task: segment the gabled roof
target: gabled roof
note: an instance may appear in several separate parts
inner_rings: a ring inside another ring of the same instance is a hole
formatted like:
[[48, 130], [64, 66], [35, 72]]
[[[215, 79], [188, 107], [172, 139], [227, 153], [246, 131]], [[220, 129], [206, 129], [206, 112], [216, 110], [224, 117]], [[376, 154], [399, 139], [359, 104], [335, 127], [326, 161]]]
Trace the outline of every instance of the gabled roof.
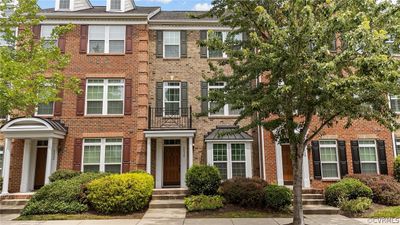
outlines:
[[191, 15], [198, 16], [199, 16], [205, 13], [204, 11], [161, 11], [150, 19], [150, 21], [219, 21], [215, 18], [210, 18], [210, 17], [198, 19], [196, 18], [192, 18]]
[[15, 118], [9, 121], [2, 126], [0, 130], [6, 138], [37, 138], [52, 137], [59, 138], [63, 139], [67, 132], [67, 128], [60, 121], [42, 118], [40, 117], [18, 117], [20, 118]]
[[236, 126], [224, 125], [225, 126], [220, 125], [222, 126], [218, 126], [205, 136], [205, 141], [237, 141], [251, 141], [253, 140], [252, 136], [248, 134], [245, 132], [234, 132], [240, 127]]

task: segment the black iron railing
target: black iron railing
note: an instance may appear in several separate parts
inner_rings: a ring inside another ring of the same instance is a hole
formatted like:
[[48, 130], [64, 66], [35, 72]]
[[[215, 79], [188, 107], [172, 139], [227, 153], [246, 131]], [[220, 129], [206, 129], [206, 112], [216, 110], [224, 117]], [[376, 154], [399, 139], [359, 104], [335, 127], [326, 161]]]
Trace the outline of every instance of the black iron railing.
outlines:
[[148, 123], [148, 129], [192, 129], [192, 107], [182, 108], [175, 108], [170, 109], [164, 108], [154, 108], [149, 105], [148, 114], [149, 118]]

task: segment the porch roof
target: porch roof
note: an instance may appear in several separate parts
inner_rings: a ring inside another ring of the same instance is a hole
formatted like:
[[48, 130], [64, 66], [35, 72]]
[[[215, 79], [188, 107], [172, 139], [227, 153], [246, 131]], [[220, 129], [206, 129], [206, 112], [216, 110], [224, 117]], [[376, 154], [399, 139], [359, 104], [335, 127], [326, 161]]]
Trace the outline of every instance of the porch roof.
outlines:
[[67, 128], [59, 121], [37, 117], [19, 117], [9, 121], [0, 128], [0, 132], [3, 133], [6, 138], [47, 138], [51, 137], [63, 139], [67, 132]]
[[247, 133], [242, 131], [241, 132], [237, 132], [238, 126], [233, 126], [230, 125], [226, 126], [218, 126], [205, 136], [205, 141], [253, 141], [253, 137]]

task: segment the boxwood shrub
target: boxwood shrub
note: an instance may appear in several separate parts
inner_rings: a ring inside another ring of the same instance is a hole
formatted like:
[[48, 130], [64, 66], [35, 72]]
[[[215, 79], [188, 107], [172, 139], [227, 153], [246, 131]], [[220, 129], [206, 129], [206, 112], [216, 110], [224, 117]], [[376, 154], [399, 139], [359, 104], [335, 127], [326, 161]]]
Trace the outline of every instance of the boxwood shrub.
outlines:
[[227, 202], [232, 204], [239, 205], [245, 207], [264, 207], [264, 189], [267, 185], [266, 181], [258, 178], [251, 178], [235, 177], [235, 178], [227, 180], [221, 184], [220, 190], [220, 194], [224, 197]]
[[273, 210], [278, 211], [282, 211], [288, 209], [292, 202], [293, 196], [293, 195], [292, 191], [288, 188], [284, 186], [272, 185], [268, 185], [265, 189], [265, 203], [267, 207]]
[[154, 180], [152, 176], [146, 173], [128, 173], [124, 174], [111, 175], [106, 177], [94, 180], [87, 184], [87, 198], [90, 205], [93, 209], [99, 213], [106, 214], [125, 214], [144, 209], [148, 204], [151, 197], [154, 185]]
[[107, 175], [108, 174], [92, 173], [84, 173], [80, 175], [67, 180], [59, 180], [44, 186], [36, 192], [24, 208], [21, 213], [23, 215], [50, 214], [54, 214], [58, 213], [67, 214], [81, 213], [87, 211], [88, 209], [83, 193], [83, 186], [90, 181]]
[[78, 171], [63, 169], [62, 169], [54, 172], [49, 178], [50, 181], [53, 182], [60, 180], [67, 180], [80, 175], [80, 172]]
[[214, 196], [198, 195], [194, 195], [196, 196], [192, 196], [185, 198], [184, 202], [186, 207], [189, 211], [195, 211], [212, 210], [220, 208], [224, 207], [223, 206], [223, 198], [218, 195]]
[[400, 155], [395, 159], [394, 166], [394, 176], [398, 183], [399, 181], [400, 183]]
[[342, 201], [356, 199], [360, 197], [363, 197], [372, 198], [372, 192], [371, 188], [370, 188], [360, 181], [356, 179], [350, 178], [346, 178], [342, 180], [327, 187], [325, 191], [325, 199], [327, 204], [335, 207], [339, 206]]
[[360, 197], [360, 198], [349, 200], [345, 200], [340, 203], [340, 209], [346, 213], [353, 215], [359, 213], [361, 213], [370, 208], [372, 204], [372, 200], [369, 198], [364, 197]]
[[216, 195], [220, 184], [221, 183], [221, 179], [219, 171], [216, 167], [212, 166], [204, 165], [194, 165], [187, 171], [185, 179], [186, 179], [186, 184], [191, 195], [202, 195], [200, 194], [209, 195]]

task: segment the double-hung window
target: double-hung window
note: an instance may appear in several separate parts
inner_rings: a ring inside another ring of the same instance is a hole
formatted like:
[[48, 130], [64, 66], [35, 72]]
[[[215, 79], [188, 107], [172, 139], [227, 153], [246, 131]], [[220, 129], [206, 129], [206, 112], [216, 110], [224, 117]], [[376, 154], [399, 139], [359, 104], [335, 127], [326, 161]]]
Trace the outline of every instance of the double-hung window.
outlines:
[[229, 179], [233, 177], [247, 177], [248, 175], [246, 171], [248, 166], [246, 155], [246, 143], [212, 143], [212, 164], [218, 168], [220, 172], [221, 176], [223, 180]]
[[0, 47], [4, 46], [8, 46], [8, 43], [4, 38], [5, 33], [4, 32], [0, 32]]
[[163, 85], [163, 93], [164, 93], [163, 97], [164, 101], [163, 100], [164, 108], [164, 115], [162, 116], [180, 116], [181, 100], [181, 83], [179, 82], [164, 82]]
[[392, 110], [396, 113], [400, 113], [400, 96], [392, 96], [391, 94], [390, 99], [390, 105]]
[[70, 0], [59, 0], [59, 9], [65, 10], [69, 10], [70, 8]]
[[124, 80], [120, 79], [87, 79], [86, 102], [86, 115], [122, 115], [124, 106]]
[[126, 30], [125, 26], [102, 26], [94, 25], [89, 27], [89, 35], [88, 33], [89, 38], [88, 51], [90, 53], [95, 53], [102, 54], [100, 53], [123, 54], [125, 51], [125, 34]]
[[117, 11], [121, 10], [121, 0], [110, 0], [110, 8], [111, 10], [115, 10]]
[[37, 108], [36, 113], [37, 116], [53, 116], [54, 110], [54, 102], [50, 102], [46, 104], [44, 103], [40, 103]]
[[164, 54], [164, 58], [180, 58], [180, 48], [181, 50], [180, 44], [181, 40], [180, 39], [180, 31], [164, 31], [163, 34]]
[[[217, 103], [212, 102], [210, 101], [208, 106], [210, 110], [209, 116], [236, 116], [240, 115], [241, 111], [241, 109], [232, 109], [232, 106], [229, 104], [224, 105], [224, 106], [217, 111], [213, 113], [213, 109], [217, 109], [218, 106]], [[215, 83], [209, 83], [208, 86], [208, 93], [212, 92], [213, 91], [217, 91], [221, 89], [225, 88], [226, 84], [225, 82], [217, 82]]]
[[41, 28], [41, 39], [42, 37], [44, 42], [43, 45], [45, 48], [49, 48], [53, 46], [57, 45], [57, 40], [52, 37], [52, 35], [53, 29], [57, 26], [53, 25], [42, 25]]
[[400, 156], [400, 138], [396, 138], [396, 155], [399, 156]]
[[100, 172], [121, 173], [123, 143], [121, 138], [97, 138], [93, 139], [84, 139], [83, 148], [83, 166], [82, 168], [83, 172]]
[[390, 47], [390, 50], [391, 54], [398, 55], [400, 54], [400, 46], [396, 46], [395, 43], [394, 39], [391, 35], [389, 38], [390, 39], [386, 41], [386, 45], [387, 43]]
[[339, 167], [338, 152], [336, 140], [321, 140], [320, 142], [319, 140], [320, 154], [321, 164], [322, 178], [329, 179], [334, 179], [339, 178]]
[[378, 165], [377, 148], [375, 140], [359, 140], [359, 152], [361, 167], [361, 173], [373, 174], [377, 174], [379, 173], [378, 169]]
[[[222, 50], [218, 49], [208, 49], [208, 58], [227, 58], [227, 54]], [[225, 42], [227, 39], [229, 32], [223, 31], [217, 31], [215, 32], [214, 32], [217, 39], [222, 40], [220, 41]], [[243, 35], [241, 34], [237, 34], [234, 38], [235, 40], [240, 41], [243, 39]]]

